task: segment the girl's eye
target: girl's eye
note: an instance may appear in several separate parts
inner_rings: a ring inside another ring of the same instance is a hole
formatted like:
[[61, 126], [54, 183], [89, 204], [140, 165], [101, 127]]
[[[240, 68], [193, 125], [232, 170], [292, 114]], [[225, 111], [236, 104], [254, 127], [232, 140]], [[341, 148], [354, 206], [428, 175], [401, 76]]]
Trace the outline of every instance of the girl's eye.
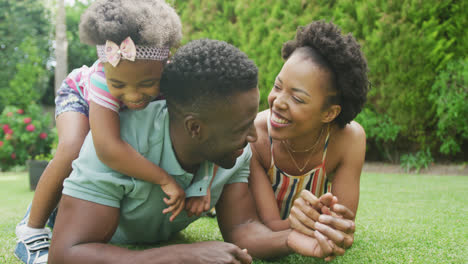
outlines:
[[122, 84], [112, 84], [113, 87], [117, 89], [120, 89], [124, 87], [126, 85]]
[[281, 90], [281, 88], [277, 85], [275, 83], [274, 88], [277, 90]]
[[305, 102], [301, 99], [295, 96], [293, 96], [293, 98], [296, 102], [300, 103], [304, 103]]
[[156, 82], [154, 81], [150, 82], [147, 82], [140, 84], [142, 87], [150, 87], [154, 86]]

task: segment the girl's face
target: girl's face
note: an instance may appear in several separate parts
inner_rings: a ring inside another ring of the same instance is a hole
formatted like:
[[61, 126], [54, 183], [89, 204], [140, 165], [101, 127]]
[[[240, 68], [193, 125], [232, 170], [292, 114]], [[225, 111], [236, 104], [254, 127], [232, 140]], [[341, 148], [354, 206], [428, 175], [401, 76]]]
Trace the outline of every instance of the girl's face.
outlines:
[[270, 134], [273, 139], [281, 140], [310, 135], [310, 132], [321, 128], [323, 124], [327, 110], [322, 109], [326, 99], [329, 90], [330, 80], [330, 73], [313, 63], [310, 59], [306, 59], [300, 54], [293, 53], [283, 66], [275, 81], [275, 84], [268, 97], [268, 101], [270, 108]]
[[146, 107], [153, 99], [159, 95], [160, 89], [160, 81], [163, 69], [163, 64], [161, 61], [149, 60], [137, 60], [133, 62], [126, 60], [121, 60], [119, 64], [115, 67], [107, 63], [104, 64], [106, 80], [110, 93], [124, 104], [130, 109], [138, 110]]

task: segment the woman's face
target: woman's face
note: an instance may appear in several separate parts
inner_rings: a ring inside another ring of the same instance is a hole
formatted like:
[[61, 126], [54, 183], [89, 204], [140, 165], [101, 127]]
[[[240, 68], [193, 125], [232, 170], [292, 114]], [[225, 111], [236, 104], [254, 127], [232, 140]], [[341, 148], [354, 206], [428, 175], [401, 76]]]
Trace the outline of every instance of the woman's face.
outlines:
[[281, 140], [309, 135], [315, 129], [320, 129], [323, 124], [323, 113], [322, 108], [325, 102], [329, 87], [330, 79], [330, 73], [315, 64], [309, 59], [304, 58], [302, 54], [293, 53], [283, 66], [275, 81], [275, 84], [268, 97], [268, 101], [270, 108], [270, 134], [274, 139]]
[[163, 64], [161, 61], [147, 60], [137, 60], [133, 62], [125, 60], [121, 60], [118, 65], [114, 67], [108, 63], [104, 64], [106, 79], [110, 93], [129, 108], [136, 110], [145, 108], [160, 92], [160, 81], [163, 68]]

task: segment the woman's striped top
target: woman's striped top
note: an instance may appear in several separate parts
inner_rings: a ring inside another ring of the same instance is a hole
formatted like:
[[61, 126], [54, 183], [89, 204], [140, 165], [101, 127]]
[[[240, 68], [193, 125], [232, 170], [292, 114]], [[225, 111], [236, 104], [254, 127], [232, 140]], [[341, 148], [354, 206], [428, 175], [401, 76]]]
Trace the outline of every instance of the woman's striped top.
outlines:
[[322, 163], [308, 172], [298, 176], [294, 176], [284, 172], [275, 165], [273, 153], [273, 146], [271, 137], [270, 136], [271, 154], [271, 164], [267, 174], [272, 184], [273, 191], [274, 191], [281, 218], [284, 219], [288, 218], [290, 210], [295, 199], [299, 197], [300, 193], [304, 189], [311, 191], [316, 197], [320, 197], [325, 193], [330, 192], [331, 188], [331, 183], [329, 183], [327, 179], [325, 166], [327, 149], [330, 133], [328, 133], [325, 141], [325, 145], [323, 150]]

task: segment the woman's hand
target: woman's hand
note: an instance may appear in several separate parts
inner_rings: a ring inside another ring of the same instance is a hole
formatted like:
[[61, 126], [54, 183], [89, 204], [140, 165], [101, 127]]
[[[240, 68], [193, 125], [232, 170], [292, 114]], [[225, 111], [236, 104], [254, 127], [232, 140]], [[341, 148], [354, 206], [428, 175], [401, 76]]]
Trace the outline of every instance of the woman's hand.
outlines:
[[330, 207], [337, 203], [337, 198], [329, 193], [325, 194], [319, 199], [309, 191], [303, 190], [298, 198], [294, 202], [293, 206], [291, 209], [289, 217], [291, 228], [299, 232], [309, 236], [314, 236], [315, 222], [318, 221], [320, 215], [324, 213], [327, 214], [331, 214]]
[[351, 247], [354, 241], [355, 224], [354, 219], [354, 214], [350, 209], [343, 205], [339, 204], [334, 204], [330, 209], [330, 214], [323, 214], [319, 216], [318, 220], [315, 224], [314, 228], [318, 231], [325, 235], [329, 240], [333, 242], [336, 246], [333, 251], [333, 254], [324, 259], [328, 261], [335, 258], [335, 256], [343, 255], [346, 250]]
[[[354, 240], [354, 232], [355, 228], [354, 219], [354, 215], [351, 210], [340, 204], [337, 204], [338, 201], [336, 197], [329, 193], [325, 194], [319, 198], [315, 197], [311, 192], [303, 190], [299, 198], [295, 200], [294, 205], [291, 211], [289, 218], [293, 232], [288, 240], [292, 249], [299, 253], [302, 252], [310, 256], [322, 257], [328, 261], [344, 254], [346, 249], [350, 247]], [[304, 242], [309, 241], [309, 247], [307, 251], [297, 243], [298, 240]], [[303, 235], [307, 235], [311, 239], [306, 239]], [[323, 239], [328, 242], [325, 244]]]

